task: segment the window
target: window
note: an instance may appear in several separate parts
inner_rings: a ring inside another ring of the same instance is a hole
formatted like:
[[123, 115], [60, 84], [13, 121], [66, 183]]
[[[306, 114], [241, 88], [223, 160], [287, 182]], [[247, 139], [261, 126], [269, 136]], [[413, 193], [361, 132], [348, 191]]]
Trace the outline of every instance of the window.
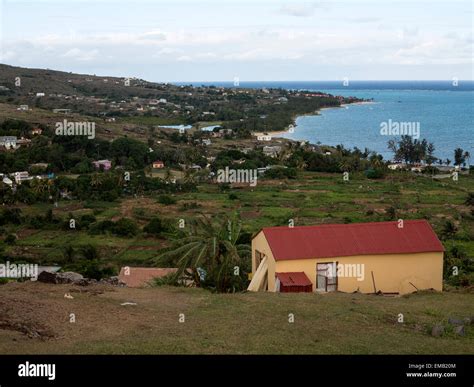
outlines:
[[264, 256], [265, 255], [257, 250], [255, 250], [255, 261], [256, 267], [255, 265], [255, 270], [257, 270], [260, 264], [264, 257]]
[[329, 262], [325, 263], [317, 263], [317, 291], [322, 291], [327, 292], [336, 291], [338, 286], [337, 271], [337, 262]]

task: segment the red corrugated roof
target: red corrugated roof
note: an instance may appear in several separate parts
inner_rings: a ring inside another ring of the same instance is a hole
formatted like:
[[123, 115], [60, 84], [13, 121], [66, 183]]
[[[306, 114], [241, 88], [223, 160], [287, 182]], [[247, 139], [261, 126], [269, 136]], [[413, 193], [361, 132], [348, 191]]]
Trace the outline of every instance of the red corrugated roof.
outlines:
[[289, 286], [308, 286], [312, 285], [312, 283], [309, 279], [304, 272], [289, 272], [285, 273], [276, 273], [277, 278], [280, 280], [281, 284], [288, 287]]
[[272, 251], [275, 260], [307, 259], [316, 258], [328, 258], [360, 255], [393, 254], [431, 252], [443, 252], [444, 248], [429, 223], [425, 220], [405, 220], [403, 229], [398, 227], [398, 222], [361, 223], [353, 224], [334, 224], [310, 226], [288, 227], [271, 227], [262, 229]]

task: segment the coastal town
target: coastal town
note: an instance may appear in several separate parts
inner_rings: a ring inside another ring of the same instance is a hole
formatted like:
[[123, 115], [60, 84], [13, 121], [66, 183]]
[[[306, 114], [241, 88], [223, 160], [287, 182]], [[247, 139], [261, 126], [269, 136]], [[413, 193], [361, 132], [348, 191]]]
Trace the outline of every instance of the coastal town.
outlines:
[[[177, 296], [193, 299], [195, 290], [202, 290], [207, 297], [230, 293], [238, 297], [254, 297], [264, 304], [269, 293], [347, 294], [362, 302], [370, 295], [381, 295], [377, 311], [381, 314], [387, 298], [396, 298], [400, 308], [412, 308], [405, 296], [414, 293], [448, 295], [435, 303], [446, 312], [453, 301], [465, 310], [463, 296], [472, 290], [472, 213], [474, 184], [469, 149], [453, 148], [451, 159], [436, 158], [436, 145], [427, 139], [404, 135], [387, 139], [387, 150], [393, 155], [389, 160], [375, 151], [285, 138], [299, 129], [296, 121], [299, 116], [321, 114], [321, 109], [373, 103], [369, 100], [306, 90], [156, 84], [137, 79], [89, 76], [5, 66], [0, 74], [0, 202], [1, 254], [10, 274], [0, 279], [5, 299], [29, 297], [30, 289], [57, 289], [64, 293], [63, 304], [82, 298], [76, 292], [88, 291], [103, 295], [103, 301], [116, 291], [122, 298], [118, 308], [140, 305], [138, 292], [146, 291], [147, 297], [169, 300]], [[432, 320], [423, 323], [424, 333], [410, 339], [444, 338], [443, 345], [452, 348], [451, 337], [467, 340], [472, 322], [447, 316], [448, 326]], [[48, 349], [53, 337], [58, 337], [63, 328], [45, 317], [24, 315], [27, 336], [41, 337]], [[15, 309], [0, 318], [0, 326], [17, 335]], [[43, 296], [47, 311], [55, 316], [54, 302]], [[150, 310], [140, 309], [140, 322], [149, 320]], [[289, 308], [292, 300], [278, 301], [278, 308]], [[36, 274], [17, 278], [23, 267]], [[320, 241], [305, 248], [307, 240]], [[217, 240], [219, 251], [209, 248]], [[334, 299], [336, 309], [344, 301]], [[0, 350], [8, 347], [0, 338]]]

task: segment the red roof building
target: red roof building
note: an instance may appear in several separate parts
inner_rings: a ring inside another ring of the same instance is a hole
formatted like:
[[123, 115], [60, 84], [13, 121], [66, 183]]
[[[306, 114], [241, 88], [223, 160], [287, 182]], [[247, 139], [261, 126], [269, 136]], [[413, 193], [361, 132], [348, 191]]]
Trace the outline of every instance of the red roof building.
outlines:
[[264, 228], [252, 238], [252, 281], [247, 290], [289, 291], [299, 287], [301, 292], [310, 282], [314, 291], [321, 292], [340, 291], [351, 292], [404, 294], [423, 289], [442, 290], [444, 248], [430, 224], [425, 220], [406, 220], [389, 222], [342, 224], [328, 224], [309, 226]]
[[275, 260], [326, 258], [361, 255], [395, 254], [427, 252], [443, 252], [444, 248], [428, 222], [424, 220], [405, 220], [401, 228], [398, 222], [361, 223], [347, 224], [333, 224], [312, 226], [288, 227], [275, 227], [263, 228], [262, 230], [271, 247]]

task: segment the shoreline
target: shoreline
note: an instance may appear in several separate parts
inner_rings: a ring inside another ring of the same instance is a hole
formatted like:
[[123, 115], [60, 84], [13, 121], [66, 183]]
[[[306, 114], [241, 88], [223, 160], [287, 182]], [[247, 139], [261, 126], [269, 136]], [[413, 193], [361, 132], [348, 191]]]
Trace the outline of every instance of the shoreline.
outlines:
[[[289, 132], [290, 128], [297, 129], [296, 121], [298, 118], [308, 116], [318, 116], [321, 111], [325, 110], [334, 109], [338, 109], [353, 105], [358, 105], [375, 104], [378, 102], [372, 101], [361, 101], [347, 104], [342, 104], [339, 106], [329, 107], [325, 107], [321, 108], [314, 112], [296, 115], [293, 120], [293, 124], [290, 124], [285, 130], [275, 131], [270, 131], [265, 133], [263, 132], [252, 132], [252, 136], [258, 137], [259, 136], [270, 136], [273, 138], [278, 138], [289, 139], [285, 137], [280, 137], [281, 135], [288, 134], [293, 134]], [[303, 141], [309, 141], [308, 139]]]

